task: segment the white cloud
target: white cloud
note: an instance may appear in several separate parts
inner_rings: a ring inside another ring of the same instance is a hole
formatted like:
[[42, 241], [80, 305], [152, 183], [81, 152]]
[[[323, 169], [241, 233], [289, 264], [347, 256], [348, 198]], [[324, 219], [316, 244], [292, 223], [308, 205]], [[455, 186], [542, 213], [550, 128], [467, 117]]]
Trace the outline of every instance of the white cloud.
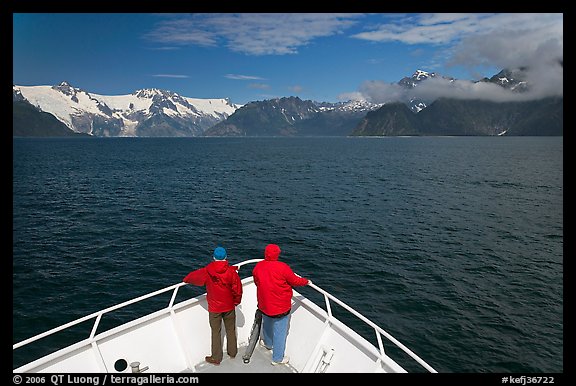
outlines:
[[152, 47], [146, 48], [150, 50], [167, 51], [174, 51], [182, 49], [180, 48], [182, 47], [170, 46], [163, 46], [159, 47]]
[[479, 13], [465, 14], [429, 14], [425, 13], [387, 19], [388, 22], [380, 24], [368, 31], [351, 35], [355, 38], [379, 42], [395, 41], [410, 44], [451, 44], [470, 36], [481, 36], [497, 31], [509, 31], [528, 30], [543, 31], [551, 28], [555, 30], [553, 35], [562, 34], [563, 14], [520, 13], [498, 14], [483, 14]]
[[450, 43], [460, 38], [464, 35], [478, 31], [478, 25], [486, 16], [478, 14], [420, 14], [397, 18], [392, 18], [390, 22], [379, 25], [373, 30], [352, 35], [352, 37], [360, 39], [378, 42], [384, 42], [395, 41], [410, 44], [445, 44]]
[[172, 74], [154, 74], [151, 76], [155, 77], [172, 78], [189, 78], [189, 76], [188, 75]]
[[246, 75], [234, 74], [226, 74], [225, 77], [229, 79], [238, 80], [265, 80], [264, 78], [257, 76]]
[[542, 15], [538, 14], [520, 15], [511, 15], [507, 14], [492, 18], [491, 28], [481, 33], [465, 36], [455, 45], [453, 55], [448, 64], [469, 65], [489, 65], [503, 67], [510, 67], [527, 66], [547, 60], [557, 60], [563, 58], [563, 20], [562, 15]]
[[188, 44], [204, 46], [214, 46], [217, 42], [217, 35], [212, 31], [201, 28], [194, 15], [192, 15], [188, 18], [182, 17], [170, 19], [162, 22], [153, 30], [145, 35], [144, 37], [153, 41], [164, 43], [186, 45]]
[[171, 44], [210, 46], [225, 44], [230, 50], [251, 55], [280, 55], [297, 53], [299, 47], [307, 45], [314, 39], [341, 33], [346, 29], [354, 24], [361, 14], [297, 13], [245, 13], [239, 14], [226, 13], [222, 14], [207, 14], [179, 15], [160, 22], [154, 30], [146, 34], [146, 38], [160, 43]]
[[496, 84], [485, 82], [473, 82], [466, 80], [456, 80], [452, 82], [446, 79], [440, 78], [431, 78], [421, 83], [418, 87], [414, 89], [413, 96], [426, 100], [434, 100], [440, 97], [444, 97], [458, 99], [474, 99], [487, 100], [501, 102], [523, 99], [530, 99], [527, 94], [522, 94], [508, 90]]
[[353, 91], [355, 92], [348, 92], [342, 93], [337, 96], [337, 100], [340, 101], [351, 101], [349, 100], [356, 101], [365, 101], [366, 97], [363, 93], [358, 91]]
[[269, 89], [270, 87], [270, 85], [269, 84], [261, 83], [252, 83], [248, 85], [249, 88], [254, 89]]
[[376, 80], [367, 81], [362, 84], [359, 91], [362, 94], [363, 98], [356, 98], [359, 100], [365, 99], [374, 103], [388, 103], [398, 101], [405, 101], [409, 99], [407, 90], [396, 83], [389, 83]]

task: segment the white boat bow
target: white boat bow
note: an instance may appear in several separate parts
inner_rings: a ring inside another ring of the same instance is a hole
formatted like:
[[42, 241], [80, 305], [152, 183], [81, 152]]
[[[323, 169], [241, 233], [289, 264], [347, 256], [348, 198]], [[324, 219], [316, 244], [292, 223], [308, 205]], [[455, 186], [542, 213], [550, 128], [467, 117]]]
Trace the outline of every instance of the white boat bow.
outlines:
[[[176, 303], [178, 289], [188, 284], [181, 282], [91, 314], [14, 344], [13, 350], [28, 346], [56, 333], [93, 319], [94, 323], [88, 337], [78, 342], [13, 369], [13, 373], [129, 373], [137, 371], [156, 373], [209, 372], [299, 372], [303, 373], [326, 372], [376, 372], [389, 373], [408, 372], [386, 353], [383, 337], [403, 351], [427, 371], [436, 373], [432, 367], [387, 332], [339, 299], [312, 283], [310, 287], [322, 295], [325, 302], [324, 309], [294, 290], [285, 354], [290, 358], [289, 365], [273, 366], [270, 362], [271, 353], [258, 345], [249, 363], [243, 363], [242, 358], [248, 342], [257, 307], [256, 292], [253, 276], [242, 279], [244, 293], [241, 304], [236, 309], [237, 319], [238, 355], [233, 359], [226, 357], [218, 367], [207, 363], [203, 360], [210, 350], [210, 328], [208, 323], [206, 294]], [[166, 307], [116, 327], [97, 333], [102, 317], [111, 312], [171, 291], [171, 299]], [[377, 346], [371, 343], [332, 314], [332, 303], [338, 305], [358, 318], [374, 330]], [[235, 264], [239, 269], [248, 264], [253, 264], [263, 259], [252, 259]]]

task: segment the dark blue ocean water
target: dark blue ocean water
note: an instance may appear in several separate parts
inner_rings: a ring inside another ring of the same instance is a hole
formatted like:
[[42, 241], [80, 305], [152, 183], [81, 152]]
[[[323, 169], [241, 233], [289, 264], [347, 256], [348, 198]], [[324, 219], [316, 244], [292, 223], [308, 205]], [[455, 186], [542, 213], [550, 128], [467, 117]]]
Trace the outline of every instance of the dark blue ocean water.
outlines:
[[[13, 343], [101, 309], [181, 281], [185, 274], [207, 263], [215, 245], [226, 246], [231, 263], [262, 256], [266, 243], [280, 244], [283, 258], [298, 274], [305, 275], [382, 327], [441, 372], [563, 372], [563, 137], [398, 137], [394, 138], [215, 138], [13, 139]], [[370, 338], [374, 334], [356, 319], [335, 314]], [[15, 352], [14, 366], [34, 354]], [[186, 288], [183, 296], [199, 295], [203, 288]], [[89, 335], [91, 324], [81, 334], [81, 339]]]

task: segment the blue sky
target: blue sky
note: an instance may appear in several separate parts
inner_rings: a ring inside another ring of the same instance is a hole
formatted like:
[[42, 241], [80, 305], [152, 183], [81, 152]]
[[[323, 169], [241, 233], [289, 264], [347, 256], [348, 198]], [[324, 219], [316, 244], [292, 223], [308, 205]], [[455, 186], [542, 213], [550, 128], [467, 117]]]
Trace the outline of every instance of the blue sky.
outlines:
[[[204, 13], [200, 14], [72, 13], [14, 13], [13, 18], [13, 84], [18, 85], [54, 85], [64, 81], [87, 91], [104, 95], [129, 94], [142, 88], [158, 88], [172, 91], [184, 96], [198, 98], [229, 98], [232, 102], [242, 104], [252, 101], [292, 95], [311, 100], [333, 102], [355, 98], [371, 100], [386, 94], [390, 85], [420, 69], [460, 79], [474, 80], [493, 75], [503, 68], [526, 65], [539, 69], [550, 68], [552, 62], [563, 58], [563, 14], [524, 14], [384, 14], [274, 13], [262, 14]], [[562, 71], [556, 67], [550, 79], [546, 89], [562, 90]]]

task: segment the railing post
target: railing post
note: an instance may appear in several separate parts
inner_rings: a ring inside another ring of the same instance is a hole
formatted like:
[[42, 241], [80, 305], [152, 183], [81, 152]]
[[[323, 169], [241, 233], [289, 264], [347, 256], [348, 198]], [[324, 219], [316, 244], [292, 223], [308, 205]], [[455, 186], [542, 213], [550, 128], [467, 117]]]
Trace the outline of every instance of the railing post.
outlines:
[[381, 354], [382, 357], [386, 356], [385, 355], [384, 345], [383, 344], [380, 332], [375, 327], [375, 331], [379, 347]]
[[89, 339], [92, 340], [96, 334], [97, 328], [102, 317], [103, 313], [98, 313], [98, 314], [94, 323], [94, 325], [90, 334]]
[[324, 294], [325, 301], [327, 310], [328, 317], [331, 318], [332, 318], [332, 313], [329, 298]]
[[172, 308], [177, 295], [177, 293], [179, 289], [181, 286], [176, 286], [174, 289], [171, 299], [169, 303], [168, 308], [170, 309]]

